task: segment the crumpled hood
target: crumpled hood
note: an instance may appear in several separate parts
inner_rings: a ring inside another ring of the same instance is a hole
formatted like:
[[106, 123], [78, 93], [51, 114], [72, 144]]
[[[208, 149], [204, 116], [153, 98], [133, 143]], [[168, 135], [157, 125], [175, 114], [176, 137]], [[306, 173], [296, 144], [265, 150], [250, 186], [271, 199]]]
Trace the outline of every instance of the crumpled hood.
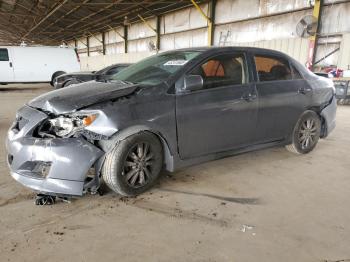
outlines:
[[90, 81], [87, 82], [52, 91], [39, 96], [32, 100], [28, 104], [29, 106], [51, 112], [55, 114], [59, 114], [68, 113], [93, 104], [107, 100], [125, 96], [131, 94], [137, 89], [138, 85], [132, 84], [127, 84], [121, 81], [113, 82], [104, 82]]

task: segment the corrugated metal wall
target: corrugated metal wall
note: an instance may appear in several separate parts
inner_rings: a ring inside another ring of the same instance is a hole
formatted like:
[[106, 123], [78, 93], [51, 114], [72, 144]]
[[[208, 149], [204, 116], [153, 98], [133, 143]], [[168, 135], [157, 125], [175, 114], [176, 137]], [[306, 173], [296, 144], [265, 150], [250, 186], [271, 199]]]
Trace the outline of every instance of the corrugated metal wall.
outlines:
[[348, 70], [350, 70], [350, 34], [344, 34], [342, 40], [340, 48], [339, 61], [338, 66], [341, 68]]
[[[216, 23], [214, 38], [214, 45], [241, 45], [262, 47], [279, 50], [287, 53], [305, 65], [307, 59], [308, 45], [308, 38], [301, 38], [296, 35], [296, 26], [302, 17], [312, 13], [309, 0], [292, 0], [288, 1], [276, 0], [218, 0], [215, 13]], [[106, 55], [102, 56], [102, 33], [95, 36], [89, 36], [90, 53], [87, 58], [86, 38], [78, 39], [77, 46], [82, 62], [82, 69], [96, 69], [117, 62], [135, 62], [139, 59], [154, 53], [149, 47], [156, 44], [156, 33], [143, 22], [131, 24], [128, 28], [128, 54], [124, 54], [123, 28], [116, 28], [105, 33], [106, 47]], [[207, 45], [208, 37], [207, 22], [195, 8], [191, 7], [166, 14], [160, 17], [160, 51], [190, 47], [203, 46]], [[325, 0], [325, 4], [332, 4], [324, 7], [321, 33], [323, 37], [316, 59], [320, 59], [339, 46], [341, 50], [350, 45], [350, 38], [344, 35], [350, 33], [350, 3], [335, 4], [340, 0]], [[338, 52], [322, 61], [322, 65], [336, 64], [342, 67], [350, 63], [350, 59], [346, 58]], [[156, 18], [150, 18], [146, 21], [154, 28], [156, 28]], [[220, 42], [220, 35], [226, 35], [229, 31], [229, 35], [225, 43]], [[201, 5], [203, 12], [208, 13], [208, 4]], [[337, 35], [335, 43], [334, 35]], [[75, 46], [72, 41], [70, 45]]]
[[[195, 8], [193, 7], [167, 14], [161, 17], [161, 26], [160, 30], [161, 36], [161, 43], [160, 50], [168, 50], [181, 48], [192, 47], [205, 46], [207, 43], [207, 22]], [[200, 6], [208, 14], [208, 4]]]
[[300, 63], [305, 64], [308, 50], [308, 40], [304, 38], [287, 38], [285, 39], [278, 39], [266, 41], [261, 41], [241, 43], [237, 43], [236, 45], [241, 46], [248, 46], [264, 48], [276, 50], [281, 51], [289, 55], [299, 61]]

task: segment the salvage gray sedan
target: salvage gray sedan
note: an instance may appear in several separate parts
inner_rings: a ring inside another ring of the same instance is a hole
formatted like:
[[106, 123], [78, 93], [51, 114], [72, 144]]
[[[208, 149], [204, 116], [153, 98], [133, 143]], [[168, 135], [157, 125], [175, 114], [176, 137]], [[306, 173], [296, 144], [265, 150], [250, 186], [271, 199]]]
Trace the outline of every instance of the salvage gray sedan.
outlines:
[[[289, 56], [276, 51], [252, 48], [225, 47], [176, 50], [155, 55], [129, 67], [108, 80], [87, 82], [41, 95], [19, 109], [15, 121], [9, 130], [7, 139], [8, 161], [12, 177], [24, 185], [42, 194], [62, 196], [80, 196], [89, 191], [95, 192], [99, 187], [102, 179], [115, 192], [127, 196], [140, 194], [154, 185], [162, 170], [171, 171], [197, 163], [266, 147], [286, 145], [287, 149], [298, 154], [305, 154], [314, 149], [319, 139], [327, 136], [335, 126], [336, 103], [332, 81], [315, 75]], [[94, 176], [86, 175], [94, 169]]]

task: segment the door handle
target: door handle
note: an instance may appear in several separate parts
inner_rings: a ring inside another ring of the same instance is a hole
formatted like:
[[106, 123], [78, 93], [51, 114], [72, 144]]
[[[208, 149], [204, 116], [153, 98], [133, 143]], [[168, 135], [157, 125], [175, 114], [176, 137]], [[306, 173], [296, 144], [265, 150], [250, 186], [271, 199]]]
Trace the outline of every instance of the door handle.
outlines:
[[13, 67], [12, 62], [9, 62], [9, 66], [12, 67]]
[[256, 99], [257, 97], [257, 95], [255, 94], [249, 93], [244, 95], [243, 94], [242, 99], [243, 99], [247, 101], [248, 102], [250, 102]]
[[309, 93], [310, 91], [311, 93], [311, 89], [303, 87], [301, 87], [298, 89], [298, 93], [305, 94]]

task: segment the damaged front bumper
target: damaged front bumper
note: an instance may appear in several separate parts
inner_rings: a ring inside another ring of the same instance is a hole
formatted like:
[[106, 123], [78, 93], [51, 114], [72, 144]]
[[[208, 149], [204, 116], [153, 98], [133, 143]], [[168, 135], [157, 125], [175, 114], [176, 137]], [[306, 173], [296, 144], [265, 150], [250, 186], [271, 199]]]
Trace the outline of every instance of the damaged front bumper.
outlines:
[[98, 159], [102, 157], [104, 153], [97, 147], [81, 137], [73, 138], [37, 138], [33, 136], [33, 132], [38, 125], [48, 117], [46, 114], [28, 106], [25, 106], [18, 111], [15, 123], [10, 128], [6, 141], [6, 146], [8, 153], [8, 162], [12, 177], [23, 185], [41, 193], [62, 195], [81, 196], [83, 192], [86, 175], [90, 169]]

